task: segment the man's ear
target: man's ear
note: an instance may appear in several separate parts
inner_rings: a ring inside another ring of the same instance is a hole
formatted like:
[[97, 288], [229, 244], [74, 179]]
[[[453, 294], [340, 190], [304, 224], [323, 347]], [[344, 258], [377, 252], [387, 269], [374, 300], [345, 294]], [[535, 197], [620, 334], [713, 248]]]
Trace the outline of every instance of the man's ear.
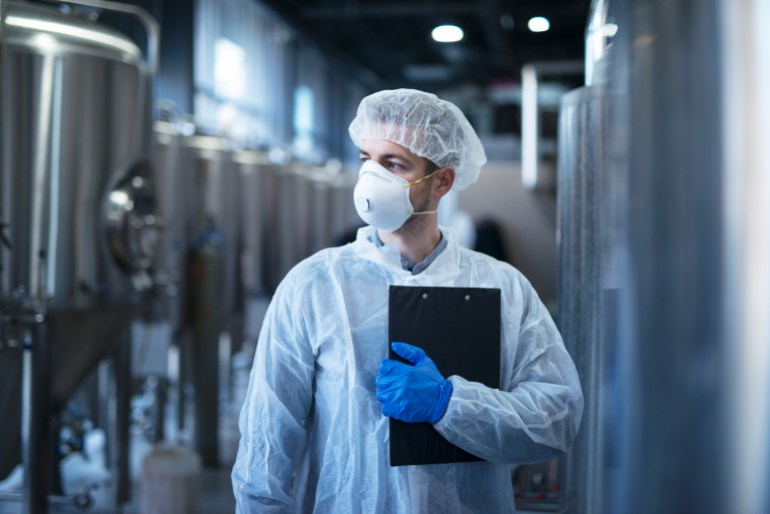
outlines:
[[437, 172], [435, 178], [435, 182], [434, 192], [439, 198], [442, 197], [450, 191], [454, 183], [456, 173], [453, 167], [445, 167]]

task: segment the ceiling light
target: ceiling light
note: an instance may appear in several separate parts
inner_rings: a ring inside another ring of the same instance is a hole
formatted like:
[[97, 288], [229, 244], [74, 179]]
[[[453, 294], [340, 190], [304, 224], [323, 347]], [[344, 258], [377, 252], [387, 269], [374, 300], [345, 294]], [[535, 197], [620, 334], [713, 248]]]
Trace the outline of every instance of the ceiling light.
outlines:
[[550, 27], [550, 23], [548, 19], [544, 17], [532, 17], [528, 22], [528, 27], [530, 31], [535, 32], [543, 32], [548, 31]]
[[434, 28], [430, 34], [435, 41], [445, 43], [456, 42], [462, 40], [464, 35], [463, 31], [460, 27], [453, 25], [441, 25]]

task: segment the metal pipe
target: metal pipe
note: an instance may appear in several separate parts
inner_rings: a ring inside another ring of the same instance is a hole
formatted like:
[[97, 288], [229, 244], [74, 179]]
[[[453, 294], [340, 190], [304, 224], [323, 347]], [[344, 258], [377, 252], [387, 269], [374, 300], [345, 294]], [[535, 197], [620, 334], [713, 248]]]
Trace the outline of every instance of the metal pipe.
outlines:
[[526, 65], [521, 68], [522, 87], [522, 183], [526, 189], [534, 189], [537, 184], [538, 176], [539, 142], [538, 101], [538, 78], [537, 71], [534, 65]]
[[122, 340], [114, 358], [115, 388], [116, 399], [115, 408], [115, 439], [114, 452], [115, 493], [116, 505], [122, 505], [130, 500], [130, 476], [129, 455], [130, 429], [131, 373], [131, 355], [130, 336], [126, 333], [121, 336]]
[[539, 140], [540, 140], [538, 91], [539, 87], [539, 79], [544, 75], [565, 75], [582, 74], [584, 70], [584, 63], [580, 61], [551, 61], [524, 65], [521, 70], [522, 84], [521, 88], [522, 116], [522, 133], [521, 137], [522, 155], [522, 184], [527, 189], [535, 189], [539, 184]]
[[63, 3], [82, 5], [130, 15], [137, 17], [144, 26], [147, 37], [147, 72], [152, 78], [148, 81], [144, 101], [139, 103], [144, 105], [144, 111], [138, 114], [143, 115], [144, 135], [142, 142], [142, 154], [149, 159], [150, 154], [152, 127], [154, 93], [155, 93], [154, 78], [157, 74], [159, 63], [159, 50], [160, 30], [158, 22], [146, 10], [139, 6], [104, 0], [58, 0]]
[[[7, 2], [4, 0], [0, 0], [0, 99], [5, 98], [5, 78], [6, 54], [6, 46], [5, 42], [6, 36], [6, 29], [5, 22], [7, 7]], [[0, 115], [0, 173], [5, 165], [5, 158], [3, 149], [4, 133], [5, 132], [4, 125], [5, 116]], [[4, 249], [0, 246], [0, 292], [6, 292], [3, 282], [4, 273], [2, 273], [4, 266]], [[5, 241], [5, 236], [3, 233], [5, 229], [5, 222], [0, 216], [0, 238], [2, 238], [0, 245]], [[2, 322], [0, 322], [0, 339], [2, 336]]]
[[205, 467], [213, 468], [219, 466], [219, 365], [219, 340], [224, 328], [223, 296], [224, 292], [223, 288], [225, 268], [224, 240], [221, 231], [210, 230], [199, 238], [198, 247], [194, 250], [191, 264], [200, 277], [192, 285], [193, 325], [191, 350], [192, 368], [192, 379], [194, 386], [194, 447], [199, 454]]
[[158, 23], [146, 10], [139, 6], [104, 0], [57, 0], [62, 3], [82, 5], [136, 16], [142, 23], [146, 31], [147, 37], [147, 54], [148, 69], [149, 73], [153, 75], [157, 73], [159, 58], [159, 37], [160, 31]]
[[609, 47], [611, 38], [617, 30], [617, 26], [612, 21], [609, 15], [610, 5], [610, 0], [593, 0], [590, 8], [585, 40], [585, 85], [590, 85], [594, 84], [598, 77], [594, 75], [599, 71], [597, 66], [607, 52]]
[[39, 322], [24, 333], [22, 425], [22, 456], [24, 467], [24, 514], [46, 514], [48, 510], [48, 493], [50, 489], [51, 444], [49, 420], [50, 416], [50, 349], [47, 339], [47, 328], [45, 323]]
[[770, 151], [766, 144], [770, 134], [770, 62], [770, 35], [766, 29], [770, 19], [770, 10], [765, 0], [746, 0], [739, 2], [719, 2], [722, 37], [723, 86], [722, 103], [725, 120], [721, 126], [725, 149], [724, 225], [726, 236], [723, 246], [725, 250], [725, 339], [729, 344], [727, 375], [731, 377], [728, 394], [729, 446], [729, 505], [732, 512], [758, 514], [770, 511], [770, 494], [766, 488], [770, 477], [770, 404], [765, 397], [770, 388], [770, 322], [767, 315], [770, 310], [770, 224]]
[[52, 107], [54, 99], [55, 62], [56, 58], [53, 53], [46, 53], [42, 59], [39, 95], [38, 102], [39, 108], [36, 123], [37, 131], [34, 141], [35, 149], [32, 170], [34, 192], [32, 202], [31, 236], [33, 252], [39, 260], [37, 265], [33, 267], [29, 285], [30, 291], [37, 299], [42, 299], [46, 296], [45, 267], [40, 264], [45, 255], [45, 250], [47, 246], [43, 230], [48, 198], [46, 194], [50, 186], [49, 180], [50, 176], [49, 167], [51, 152], [52, 126]]

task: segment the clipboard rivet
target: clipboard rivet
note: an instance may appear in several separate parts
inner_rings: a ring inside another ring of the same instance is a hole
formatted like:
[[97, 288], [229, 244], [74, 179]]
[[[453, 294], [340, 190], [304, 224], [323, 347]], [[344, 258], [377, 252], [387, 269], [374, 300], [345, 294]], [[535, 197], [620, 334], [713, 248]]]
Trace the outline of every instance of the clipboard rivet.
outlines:
[[466, 295], [465, 298], [466, 301], [469, 301], [471, 299], [470, 295]]
[[427, 299], [428, 297], [428, 293], [423, 293], [422, 297], [423, 299]]

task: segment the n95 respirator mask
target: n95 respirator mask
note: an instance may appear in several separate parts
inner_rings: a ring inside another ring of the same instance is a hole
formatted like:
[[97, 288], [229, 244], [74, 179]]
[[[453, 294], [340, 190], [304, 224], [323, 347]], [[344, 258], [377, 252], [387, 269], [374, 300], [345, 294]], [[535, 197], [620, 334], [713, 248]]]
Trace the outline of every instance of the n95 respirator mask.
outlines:
[[411, 182], [392, 173], [376, 161], [368, 160], [363, 163], [359, 172], [359, 178], [354, 190], [354, 200], [356, 211], [363, 221], [385, 232], [392, 232], [398, 230], [412, 214], [431, 214], [438, 211], [427, 211], [415, 212], [409, 197], [409, 187], [429, 178], [439, 170], [433, 172], [415, 181]]

